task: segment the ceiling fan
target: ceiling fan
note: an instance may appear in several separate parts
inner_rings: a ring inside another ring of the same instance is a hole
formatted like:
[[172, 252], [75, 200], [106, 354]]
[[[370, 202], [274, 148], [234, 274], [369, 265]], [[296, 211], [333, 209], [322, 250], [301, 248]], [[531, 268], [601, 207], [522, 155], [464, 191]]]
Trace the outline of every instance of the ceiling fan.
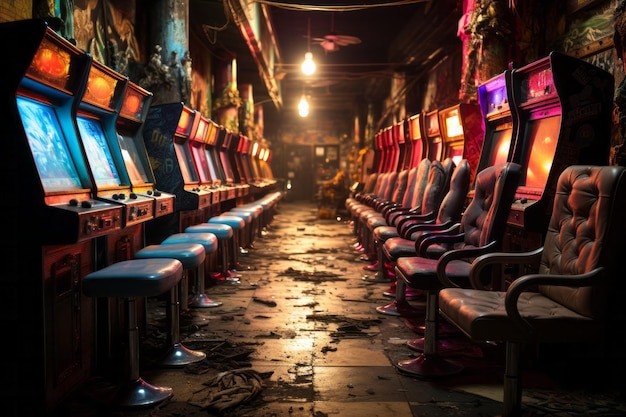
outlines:
[[334, 30], [334, 12], [331, 16], [331, 29], [330, 33], [326, 35], [321, 38], [313, 38], [312, 41], [317, 44], [318, 44], [327, 52], [334, 52], [340, 49], [341, 46], [355, 45], [361, 43], [361, 39], [355, 36], [337, 34]]

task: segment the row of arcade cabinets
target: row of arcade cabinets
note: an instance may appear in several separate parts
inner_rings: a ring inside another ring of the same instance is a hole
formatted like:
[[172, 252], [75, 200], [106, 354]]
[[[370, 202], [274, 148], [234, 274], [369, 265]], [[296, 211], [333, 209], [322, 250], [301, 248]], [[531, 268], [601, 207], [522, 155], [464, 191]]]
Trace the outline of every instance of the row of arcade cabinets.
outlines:
[[[0, 24], [0, 37], [15, 40], [0, 44], [1, 54], [13, 61], [0, 69], [0, 123], [2, 184], [12, 197], [3, 199], [1, 204], [6, 226], [2, 238], [2, 257], [10, 274], [3, 274], [0, 289], [6, 296], [1, 320], [3, 331], [11, 340], [2, 360], [5, 384], [0, 392], [4, 408], [12, 415], [45, 415], [92, 373], [95, 360], [95, 329], [96, 302], [82, 294], [82, 277], [108, 264], [129, 258], [144, 245], [144, 223], [173, 213], [175, 196], [157, 190], [143, 141], [141, 126], [150, 106], [151, 94], [132, 84], [124, 77], [93, 61], [90, 56], [59, 36], [42, 21], [28, 20]], [[110, 314], [116, 306], [103, 305], [104, 314]]]
[[475, 176], [477, 171], [484, 137], [482, 115], [478, 105], [461, 103], [440, 111], [434, 110], [427, 113], [420, 113], [413, 115], [402, 121], [384, 129], [376, 135], [376, 154], [374, 166], [378, 173], [407, 169], [417, 166], [423, 158], [427, 158], [432, 161], [436, 160], [442, 161], [449, 157], [457, 164], [463, 159], [467, 159], [471, 168], [471, 181]]
[[[478, 169], [508, 161], [519, 163], [524, 169], [511, 210], [504, 244], [507, 251], [523, 251], [536, 249], [542, 244], [551, 214], [558, 177], [565, 167], [578, 164], [605, 165], [609, 164], [611, 114], [612, 110], [614, 82], [613, 77], [605, 71], [584, 61], [553, 51], [549, 56], [513, 71], [506, 71], [481, 85], [478, 90], [485, 127], [485, 140]], [[505, 279], [501, 286], [505, 287], [509, 284]], [[527, 266], [528, 271], [534, 266]]]
[[150, 222], [146, 228], [147, 243], [158, 243], [170, 234], [182, 231], [192, 225], [205, 222], [214, 215], [254, 199], [270, 191], [276, 184], [268, 164], [271, 152], [265, 147], [261, 147], [257, 141], [253, 142], [243, 135], [231, 132], [182, 103], [168, 103], [150, 107], [143, 128], [143, 140], [152, 164], [156, 180], [162, 189], [176, 196], [174, 215]]

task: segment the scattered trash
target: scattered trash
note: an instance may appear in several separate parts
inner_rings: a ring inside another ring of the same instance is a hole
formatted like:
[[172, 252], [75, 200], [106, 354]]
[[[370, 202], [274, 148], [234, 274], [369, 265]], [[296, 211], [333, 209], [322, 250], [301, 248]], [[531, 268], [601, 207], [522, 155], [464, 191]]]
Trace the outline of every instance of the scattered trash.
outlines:
[[249, 401], [255, 397], [262, 391], [263, 385], [261, 374], [253, 370], [245, 369], [237, 369], [220, 373], [203, 385], [208, 386], [194, 394], [198, 394], [201, 392], [206, 394], [206, 398], [202, 400], [197, 400], [189, 401], [189, 404], [200, 407], [201, 409], [219, 412], [223, 411]]
[[261, 299], [257, 297], [253, 297], [253, 301], [272, 307], [278, 306], [277, 305], [276, 301], [270, 300]]

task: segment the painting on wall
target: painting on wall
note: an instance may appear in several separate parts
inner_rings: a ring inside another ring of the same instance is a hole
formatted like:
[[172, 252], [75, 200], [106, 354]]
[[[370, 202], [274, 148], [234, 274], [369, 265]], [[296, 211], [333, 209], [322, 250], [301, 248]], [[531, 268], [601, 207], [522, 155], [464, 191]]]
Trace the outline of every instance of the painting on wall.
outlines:
[[92, 55], [94, 59], [120, 73], [128, 75], [129, 65], [135, 62], [144, 62], [135, 33], [135, 0], [74, 0], [74, 35], [78, 47], [87, 51]]

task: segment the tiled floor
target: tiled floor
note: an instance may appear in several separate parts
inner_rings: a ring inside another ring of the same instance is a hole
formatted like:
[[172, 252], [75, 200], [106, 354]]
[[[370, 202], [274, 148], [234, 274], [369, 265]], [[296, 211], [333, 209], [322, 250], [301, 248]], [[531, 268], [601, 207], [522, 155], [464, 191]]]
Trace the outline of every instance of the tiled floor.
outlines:
[[[462, 374], [437, 380], [425, 380], [399, 374], [393, 364], [417, 354], [406, 347], [406, 341], [418, 337], [401, 318], [377, 314], [375, 307], [390, 302], [382, 293], [388, 285], [363, 282], [363, 264], [351, 247], [353, 237], [346, 220], [317, 220], [315, 205], [283, 201], [267, 235], [259, 239], [248, 255], [242, 258], [241, 282], [237, 285], [215, 285], [206, 290], [210, 297], [223, 302], [223, 306], [207, 309], [196, 309], [184, 315], [182, 329], [185, 345], [208, 352], [207, 361], [182, 369], [159, 369], [150, 365], [164, 342], [162, 300], [149, 300], [150, 322], [142, 342], [142, 376], [151, 383], [173, 387], [175, 396], [169, 401], [152, 408], [139, 410], [113, 410], [94, 402], [91, 395], [103, 386], [96, 377], [62, 407], [61, 414], [68, 416], [192, 417], [217, 415], [258, 417], [285, 416], [295, 417], [356, 416], [362, 417], [495, 416], [501, 413], [503, 351], [500, 346], [476, 346], [457, 333], [451, 340], [464, 347], [459, 354], [449, 358], [466, 365]], [[547, 360], [540, 357], [528, 367], [524, 416], [605, 416], [626, 414], [626, 405], [596, 382], [596, 391], [578, 383], [593, 365], [586, 361], [574, 362], [548, 353]], [[240, 371], [246, 371], [234, 379], [236, 388], [251, 396], [220, 412], [206, 407], [221, 390], [210, 384], [221, 371], [232, 377]], [[562, 374], [554, 370], [577, 364]]]

